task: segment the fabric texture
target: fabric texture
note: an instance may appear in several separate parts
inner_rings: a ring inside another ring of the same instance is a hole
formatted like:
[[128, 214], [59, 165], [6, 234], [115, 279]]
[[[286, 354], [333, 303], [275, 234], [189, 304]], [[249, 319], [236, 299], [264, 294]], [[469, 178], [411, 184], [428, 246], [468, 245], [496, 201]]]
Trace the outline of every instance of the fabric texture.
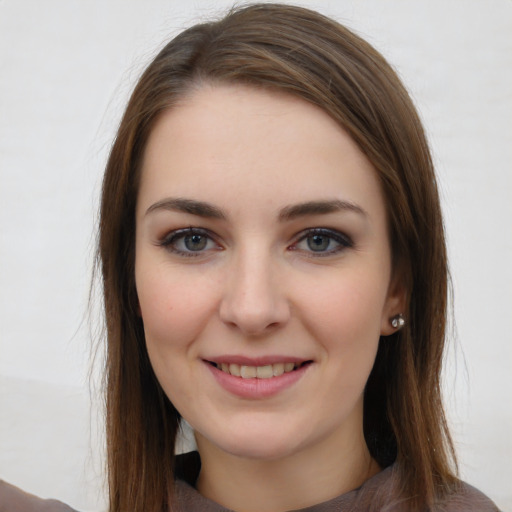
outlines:
[[59, 501], [51, 499], [42, 499], [25, 492], [18, 488], [4, 481], [0, 480], [0, 512], [76, 512], [75, 510]]
[[[359, 488], [322, 503], [302, 509], [288, 512], [366, 512], [373, 509], [370, 505], [380, 504], [375, 510], [382, 512], [408, 512], [407, 502], [401, 500], [394, 489], [397, 488], [394, 467], [390, 466], [368, 480]], [[204, 497], [194, 488], [201, 466], [199, 455], [196, 451], [177, 456], [176, 469], [176, 494], [180, 512], [200, 511], [205, 512], [234, 512]], [[461, 482], [459, 491], [437, 506], [434, 512], [500, 512], [496, 505], [482, 493], [470, 485]]]

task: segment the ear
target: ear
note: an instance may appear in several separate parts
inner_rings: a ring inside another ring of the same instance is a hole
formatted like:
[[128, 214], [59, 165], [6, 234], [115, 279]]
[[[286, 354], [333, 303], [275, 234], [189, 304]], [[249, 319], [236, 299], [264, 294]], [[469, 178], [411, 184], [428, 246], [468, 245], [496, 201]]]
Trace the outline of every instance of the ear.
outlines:
[[391, 323], [392, 318], [401, 313], [404, 314], [407, 302], [407, 292], [403, 280], [400, 276], [396, 276], [391, 279], [385, 304], [382, 312], [381, 325], [381, 330], [380, 332], [381, 336], [388, 336], [396, 332], [397, 328], [393, 327]]

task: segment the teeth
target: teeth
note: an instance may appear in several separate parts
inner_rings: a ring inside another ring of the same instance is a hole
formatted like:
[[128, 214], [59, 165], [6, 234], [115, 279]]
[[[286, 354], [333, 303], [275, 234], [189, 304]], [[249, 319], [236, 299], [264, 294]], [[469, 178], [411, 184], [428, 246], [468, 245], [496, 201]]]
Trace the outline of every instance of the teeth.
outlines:
[[253, 378], [266, 379], [279, 376], [284, 373], [288, 373], [299, 367], [301, 363], [278, 363], [270, 365], [258, 366], [252, 366], [233, 364], [221, 363], [223, 364], [216, 364], [217, 368], [231, 375], [244, 378]]
[[232, 375], [240, 377], [241, 375], [241, 369], [240, 365], [236, 364], [230, 364], [229, 367], [229, 371], [226, 373], [230, 373]]
[[295, 367], [295, 363], [285, 363], [284, 366], [284, 372], [288, 372], [292, 371]]
[[273, 377], [273, 370], [272, 365], [268, 365], [264, 366], [260, 366], [256, 368], [256, 374], [257, 378], [262, 379], [267, 379]]
[[280, 363], [272, 365], [273, 369], [273, 375], [275, 376], [279, 376], [283, 374], [284, 372], [284, 365], [283, 363]]
[[257, 367], [251, 366], [246, 366], [242, 365], [240, 369], [241, 377], [244, 378], [255, 378], [257, 375]]

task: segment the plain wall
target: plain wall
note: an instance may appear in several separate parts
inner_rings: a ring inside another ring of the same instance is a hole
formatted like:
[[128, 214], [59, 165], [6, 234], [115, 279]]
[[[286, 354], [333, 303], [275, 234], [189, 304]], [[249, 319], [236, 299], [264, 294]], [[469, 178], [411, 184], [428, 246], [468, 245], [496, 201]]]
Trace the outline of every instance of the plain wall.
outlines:
[[[45, 0], [0, 0], [0, 477], [37, 494], [57, 497], [82, 510], [102, 510], [101, 419], [91, 407], [88, 380], [92, 332], [99, 330], [96, 316], [88, 323], [88, 300], [94, 249], [94, 224], [102, 172], [113, 135], [129, 92], [144, 65], [171, 34], [232, 4], [226, 1]], [[447, 356], [445, 385], [448, 411], [460, 457], [462, 477], [491, 496], [505, 510], [512, 511], [512, 91], [512, 0], [389, 0], [317, 1], [300, 2], [340, 20], [374, 44], [396, 67], [418, 106], [431, 141], [442, 193], [454, 287], [457, 338]]]

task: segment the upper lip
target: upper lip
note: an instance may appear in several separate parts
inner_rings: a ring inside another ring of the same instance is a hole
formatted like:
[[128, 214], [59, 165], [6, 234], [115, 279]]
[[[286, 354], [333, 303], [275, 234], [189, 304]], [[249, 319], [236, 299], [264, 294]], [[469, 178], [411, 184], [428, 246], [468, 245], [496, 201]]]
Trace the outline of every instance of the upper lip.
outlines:
[[263, 366], [282, 363], [296, 363], [300, 364], [311, 360], [311, 359], [294, 356], [268, 355], [257, 357], [249, 357], [242, 355], [218, 355], [220, 356], [215, 356], [204, 358], [205, 361], [218, 364], [236, 364], [246, 366]]

